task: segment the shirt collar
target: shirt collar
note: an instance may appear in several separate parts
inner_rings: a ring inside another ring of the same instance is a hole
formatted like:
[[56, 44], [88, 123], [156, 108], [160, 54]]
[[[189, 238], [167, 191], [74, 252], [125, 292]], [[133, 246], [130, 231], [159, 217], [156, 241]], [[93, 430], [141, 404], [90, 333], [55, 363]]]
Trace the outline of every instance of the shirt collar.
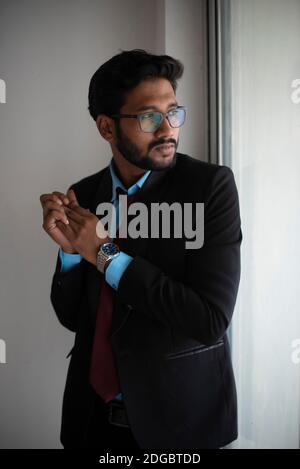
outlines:
[[122, 188], [128, 195], [132, 195], [136, 193], [139, 189], [141, 189], [144, 183], [150, 174], [151, 170], [146, 171], [143, 175], [137, 182], [127, 189], [125, 187], [118, 177], [115, 170], [113, 158], [112, 157], [109, 168], [112, 180], [112, 197], [111, 202], [115, 201], [117, 197], [116, 191], [118, 187]]

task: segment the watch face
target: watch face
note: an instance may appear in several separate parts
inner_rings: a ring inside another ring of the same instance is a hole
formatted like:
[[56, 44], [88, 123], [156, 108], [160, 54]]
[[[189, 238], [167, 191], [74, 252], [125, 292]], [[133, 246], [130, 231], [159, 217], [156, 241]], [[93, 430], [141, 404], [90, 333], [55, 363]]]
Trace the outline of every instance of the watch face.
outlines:
[[119, 249], [117, 245], [113, 243], [109, 243], [102, 246], [102, 251], [105, 255], [110, 256], [112, 256], [118, 253], [119, 253]]

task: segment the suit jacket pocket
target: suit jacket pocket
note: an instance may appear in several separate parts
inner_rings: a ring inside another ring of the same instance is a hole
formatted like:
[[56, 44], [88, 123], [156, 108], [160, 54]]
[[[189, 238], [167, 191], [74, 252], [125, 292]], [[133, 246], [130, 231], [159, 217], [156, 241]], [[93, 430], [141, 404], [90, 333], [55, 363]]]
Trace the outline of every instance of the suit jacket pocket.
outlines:
[[217, 342], [211, 346], [201, 345], [194, 347], [184, 349], [174, 352], [169, 353], [164, 357], [168, 360], [171, 360], [181, 358], [189, 357], [200, 354], [206, 352], [215, 350], [225, 345], [224, 344], [223, 338]]

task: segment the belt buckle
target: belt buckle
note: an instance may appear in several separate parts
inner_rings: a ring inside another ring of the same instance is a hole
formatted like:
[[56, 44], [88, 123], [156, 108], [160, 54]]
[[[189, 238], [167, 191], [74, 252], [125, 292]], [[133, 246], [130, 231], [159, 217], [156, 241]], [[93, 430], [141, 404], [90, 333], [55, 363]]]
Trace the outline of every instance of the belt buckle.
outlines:
[[110, 424], [121, 427], [126, 428], [130, 428], [128, 421], [126, 410], [124, 404], [122, 404], [118, 402], [113, 401], [109, 403], [108, 410], [108, 420]]

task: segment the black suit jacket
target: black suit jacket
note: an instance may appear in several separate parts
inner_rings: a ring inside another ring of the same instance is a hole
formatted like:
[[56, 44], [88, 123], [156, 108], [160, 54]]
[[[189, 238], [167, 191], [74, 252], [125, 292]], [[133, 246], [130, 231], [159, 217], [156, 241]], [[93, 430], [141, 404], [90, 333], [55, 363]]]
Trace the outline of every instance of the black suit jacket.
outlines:
[[[242, 239], [237, 191], [232, 171], [227, 167], [205, 163], [177, 152], [177, 162], [173, 168], [162, 171], [153, 171], [141, 190], [138, 199], [148, 205], [152, 202], [205, 202], [205, 239], [202, 249], [185, 249], [185, 238], [157, 239], [122, 239], [123, 250], [134, 258], [122, 277], [115, 298], [110, 336], [122, 390], [133, 434], [141, 448], [215, 448], [226, 445], [237, 437], [237, 407], [235, 386], [226, 331], [233, 313], [240, 276], [240, 244]], [[89, 383], [89, 371], [97, 308], [103, 275], [91, 264], [84, 260], [67, 273], [60, 273], [60, 260], [58, 256], [51, 289], [51, 300], [59, 320], [63, 326], [76, 333], [74, 346], [72, 350], [63, 403], [61, 439], [64, 446], [84, 447], [88, 446], [88, 432], [95, 405], [95, 395]], [[73, 185], [79, 204], [95, 213], [99, 202], [109, 202], [111, 198], [111, 177], [108, 167], [97, 173], [85, 178]]]

